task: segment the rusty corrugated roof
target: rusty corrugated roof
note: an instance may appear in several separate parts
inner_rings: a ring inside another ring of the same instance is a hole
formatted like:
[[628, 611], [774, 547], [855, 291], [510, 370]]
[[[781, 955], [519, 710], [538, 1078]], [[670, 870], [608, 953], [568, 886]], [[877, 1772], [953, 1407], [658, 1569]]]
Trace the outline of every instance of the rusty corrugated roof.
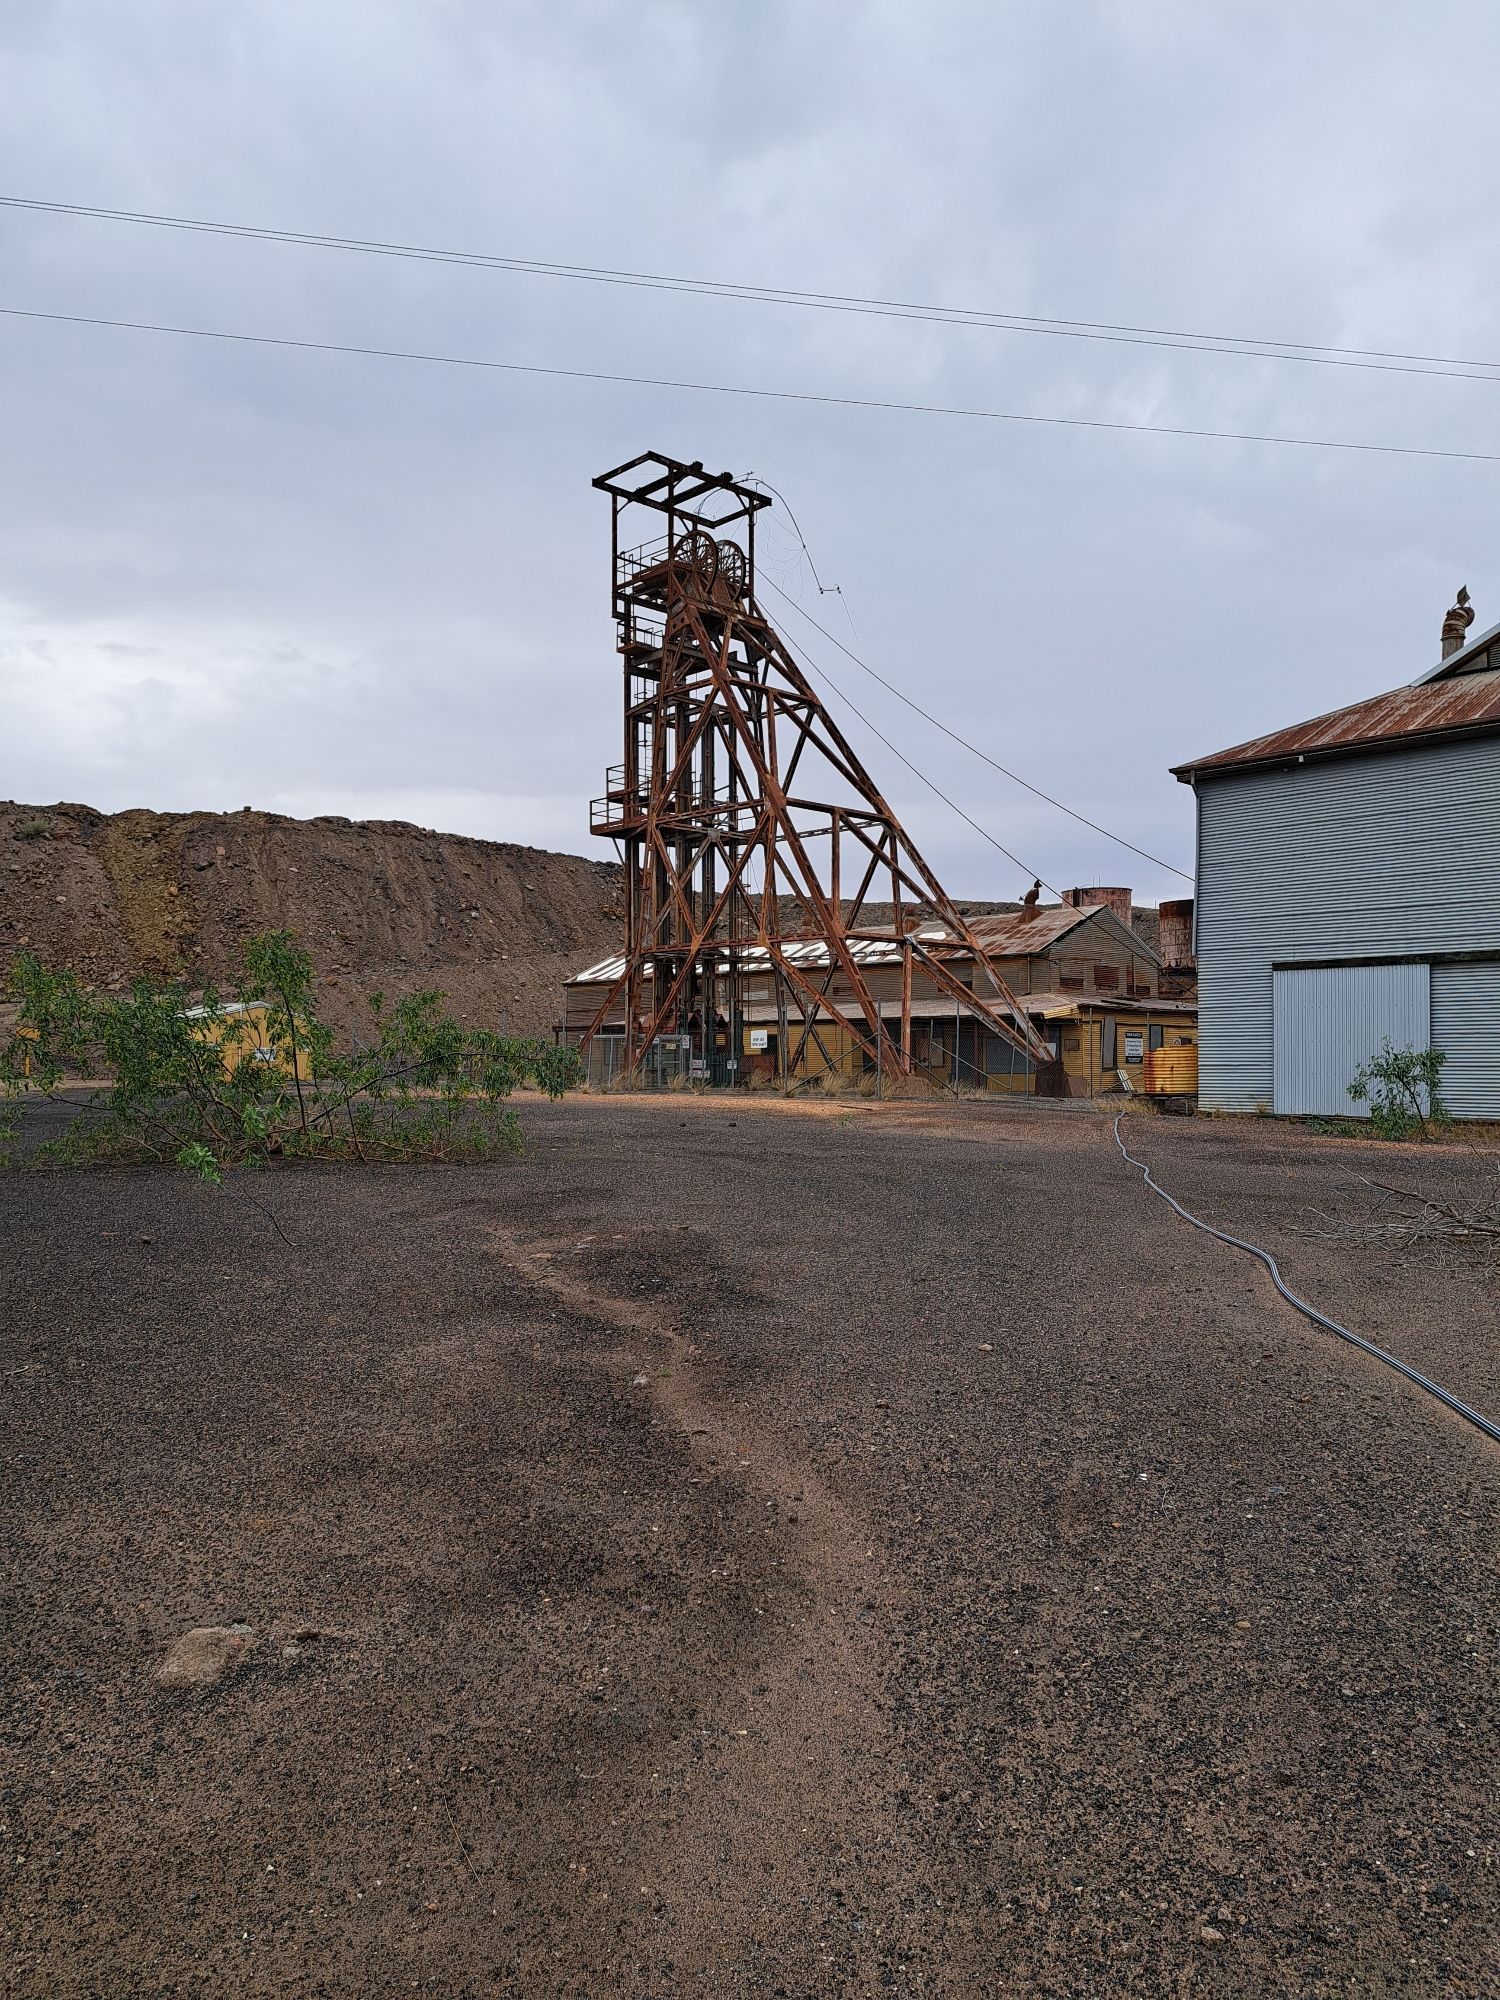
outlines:
[[1076, 927], [1099, 913], [1103, 905], [1074, 906], [1065, 905], [1040, 905], [1028, 914], [1024, 910], [1007, 914], [975, 917], [968, 920], [970, 929], [989, 953], [1001, 957], [1027, 956], [1047, 949]]
[[1198, 774], [1285, 761], [1289, 759], [1337, 755], [1353, 750], [1453, 734], [1500, 730], [1500, 671], [1487, 671], [1401, 688], [1172, 768], [1179, 781], [1190, 782]]

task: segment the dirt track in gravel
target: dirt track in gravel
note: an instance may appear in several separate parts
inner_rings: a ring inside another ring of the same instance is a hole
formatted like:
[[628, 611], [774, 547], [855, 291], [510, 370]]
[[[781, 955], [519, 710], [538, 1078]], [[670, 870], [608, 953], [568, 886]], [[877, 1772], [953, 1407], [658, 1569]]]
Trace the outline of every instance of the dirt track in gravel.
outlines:
[[[1491, 1673], [1500, 1454], [1407, 1386], [1289, 1314], [1255, 1267], [1186, 1227], [1143, 1191], [1086, 1108], [527, 1103], [528, 1153], [498, 1168], [275, 1174], [255, 1184], [297, 1245], [289, 1253], [250, 1206], [157, 1172], [0, 1180], [5, 1350], [7, 1992], [19, 1995], [695, 1995], [1488, 1995], [1498, 1992]], [[1492, 1411], [1499, 1405], [1493, 1272], [1298, 1233], [1359, 1222], [1375, 1149], [1252, 1125], [1133, 1118], [1131, 1140], [1186, 1202], [1272, 1247], [1293, 1284]], [[181, 1632], [240, 1620], [254, 1631], [243, 1665], [206, 1690], [161, 1686], [154, 1673]], [[1436, 1149], [1402, 1163], [1441, 1184], [1469, 1163]]]

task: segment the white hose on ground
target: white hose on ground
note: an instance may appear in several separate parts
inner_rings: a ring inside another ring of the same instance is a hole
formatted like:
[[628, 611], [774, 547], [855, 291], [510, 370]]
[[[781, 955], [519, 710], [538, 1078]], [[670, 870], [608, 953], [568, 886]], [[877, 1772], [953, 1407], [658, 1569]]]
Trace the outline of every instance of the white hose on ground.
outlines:
[[1275, 1259], [1266, 1251], [1253, 1244], [1222, 1231], [1190, 1212], [1155, 1181], [1146, 1163], [1129, 1152], [1120, 1134], [1121, 1114], [1116, 1114], [1113, 1123], [1114, 1140], [1124, 1160], [1140, 1171], [1148, 1188], [1193, 1226], [1257, 1259], [1266, 1267], [1279, 1294], [1309, 1320], [1387, 1366], [1421, 1388], [1495, 1442], [1500, 1444], [1500, 1426], [1417, 1370], [1379, 1346], [1332, 1320], [1290, 1290], [1283, 1280]]

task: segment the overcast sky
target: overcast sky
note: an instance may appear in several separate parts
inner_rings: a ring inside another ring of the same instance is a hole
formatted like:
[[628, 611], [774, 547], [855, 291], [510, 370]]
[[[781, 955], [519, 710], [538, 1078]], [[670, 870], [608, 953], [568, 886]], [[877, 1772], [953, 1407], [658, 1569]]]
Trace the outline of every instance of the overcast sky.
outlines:
[[[1192, 802], [1168, 765], [1412, 679], [1436, 660], [1442, 611], [1467, 581], [1483, 626], [1500, 617], [1499, 466], [846, 409], [304, 353], [0, 319], [5, 479], [0, 484], [0, 792], [31, 801], [372, 815], [588, 853], [587, 800], [619, 751], [605, 503], [590, 477], [648, 447], [770, 479], [793, 503], [823, 580], [844, 593], [821, 599], [778, 508], [766, 570], [861, 655], [1007, 764], [1150, 851], [1191, 868]], [[1500, 72], [1500, 8], [1173, 0], [635, 2], [384, 0], [30, 0], [0, 11], [0, 193], [646, 271], [1288, 341], [1500, 360], [1500, 148], [1484, 80]], [[0, 305], [734, 384], [1124, 421], [1500, 452], [1500, 386], [728, 302], [0, 210]], [[1150, 899], [1185, 886], [1026, 795], [921, 723], [786, 611], [785, 637], [993, 835], [1052, 884], [1128, 882]], [[1028, 879], [942, 806], [829, 696], [884, 789], [955, 894], [1013, 896]]]

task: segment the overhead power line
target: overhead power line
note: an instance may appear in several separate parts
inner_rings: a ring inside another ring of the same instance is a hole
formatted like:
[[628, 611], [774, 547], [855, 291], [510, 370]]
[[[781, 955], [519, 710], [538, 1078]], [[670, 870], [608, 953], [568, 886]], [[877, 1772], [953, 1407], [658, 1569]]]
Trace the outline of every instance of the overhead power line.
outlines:
[[862, 711], [824, 668], [799, 649], [799, 663], [812, 668], [831, 689], [864, 727], [925, 786], [973, 830], [1025, 874], [1031, 876], [1062, 901], [1062, 893], [1004, 845], [982, 825], [974, 819], [931, 779], [885, 735]]
[[537, 376], [836, 407], [910, 413], [1055, 428], [1152, 435], [1452, 461], [1500, 463], [1500, 453], [1361, 441], [1305, 437], [1008, 411], [870, 397], [644, 376], [614, 371], [576, 369], [370, 345], [317, 340], [5, 306], [0, 306], [0, 315], [16, 319], [169, 335], [280, 349], [346, 355]]
[[1002, 764], [905, 693], [902, 689], [864, 661], [792, 598], [771, 577], [763, 577], [763, 581], [842, 653], [907, 707], [990, 767], [1074, 820], [1147, 861], [1190, 882], [1194, 879], [1190, 873], [1153, 854], [1075, 810]]
[[297, 230], [0, 194], [0, 205], [14, 210], [114, 222], [194, 234], [266, 242], [580, 282], [979, 329], [1096, 342], [1462, 380], [1500, 382], [1500, 362], [1385, 350], [1034, 315], [621, 269]]

